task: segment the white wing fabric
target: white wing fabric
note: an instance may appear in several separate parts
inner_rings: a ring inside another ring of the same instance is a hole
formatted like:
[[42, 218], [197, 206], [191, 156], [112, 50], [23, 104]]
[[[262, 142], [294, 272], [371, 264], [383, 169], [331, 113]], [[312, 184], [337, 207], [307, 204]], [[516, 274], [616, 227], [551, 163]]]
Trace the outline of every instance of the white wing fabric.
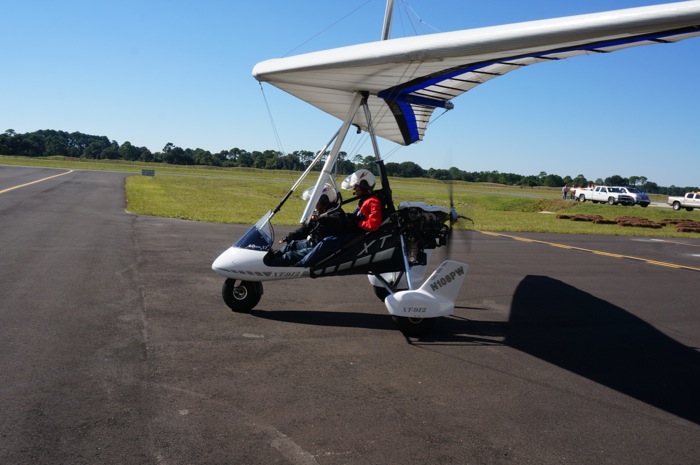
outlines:
[[[253, 76], [260, 81], [269, 83], [343, 120], [357, 91], [367, 93], [374, 128], [377, 135], [403, 145], [409, 145], [422, 139], [434, 108], [451, 108], [451, 100], [476, 86], [496, 77], [528, 65], [587, 54], [606, 53], [635, 46], [674, 42], [700, 35], [700, 0], [666, 4], [452, 32], [374, 42], [261, 62], [254, 67]], [[364, 112], [358, 112], [352, 123], [367, 131]]]

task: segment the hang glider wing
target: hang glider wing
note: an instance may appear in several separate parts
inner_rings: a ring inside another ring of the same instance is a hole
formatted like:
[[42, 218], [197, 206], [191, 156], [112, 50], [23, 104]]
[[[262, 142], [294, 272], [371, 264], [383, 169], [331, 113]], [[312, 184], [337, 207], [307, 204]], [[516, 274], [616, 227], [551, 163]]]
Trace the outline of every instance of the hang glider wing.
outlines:
[[[340, 119], [344, 119], [356, 91], [366, 92], [376, 135], [406, 146], [422, 139], [434, 108], [452, 108], [451, 100], [465, 92], [493, 78], [528, 65], [587, 54], [606, 53], [635, 46], [674, 42], [700, 35], [700, 1], [695, 0], [666, 4], [452, 32], [374, 42], [261, 62], [254, 67], [253, 74], [257, 80], [269, 83]], [[367, 122], [363, 112], [358, 112], [352, 123], [366, 130]]]

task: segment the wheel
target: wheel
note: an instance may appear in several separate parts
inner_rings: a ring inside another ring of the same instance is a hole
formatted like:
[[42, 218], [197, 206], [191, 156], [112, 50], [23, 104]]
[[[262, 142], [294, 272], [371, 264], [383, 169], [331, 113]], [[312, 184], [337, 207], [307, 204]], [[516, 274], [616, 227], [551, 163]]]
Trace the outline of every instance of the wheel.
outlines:
[[689, 211], [693, 211], [693, 207], [686, 207], [686, 210]]
[[393, 320], [401, 332], [408, 337], [419, 337], [425, 335], [433, 328], [436, 318], [416, 318], [392, 316]]
[[616, 203], [615, 198], [613, 197], [609, 197], [607, 201], [608, 205], [615, 205]]
[[586, 195], [582, 194], [578, 197], [579, 202], [585, 202], [586, 200], [585, 196]]
[[674, 210], [676, 210], [677, 211], [681, 209], [681, 205], [680, 202], [674, 202], [672, 206]]
[[373, 289], [376, 296], [377, 296], [383, 303], [385, 299], [390, 293], [382, 286], [373, 286]]
[[645, 203], [639, 204], [642, 206], [640, 207], [647, 208], [649, 204]]
[[252, 310], [259, 302], [263, 292], [263, 287], [261, 282], [249, 282], [237, 280], [229, 278], [224, 282], [222, 290], [223, 300], [232, 311], [237, 312], [246, 312]]
[[[387, 289], [382, 286], [373, 286], [373, 289], [376, 296], [383, 302], [388, 295], [390, 295], [390, 293]], [[402, 291], [407, 289], [397, 289], [396, 292]], [[393, 286], [393, 281], [392, 284]]]

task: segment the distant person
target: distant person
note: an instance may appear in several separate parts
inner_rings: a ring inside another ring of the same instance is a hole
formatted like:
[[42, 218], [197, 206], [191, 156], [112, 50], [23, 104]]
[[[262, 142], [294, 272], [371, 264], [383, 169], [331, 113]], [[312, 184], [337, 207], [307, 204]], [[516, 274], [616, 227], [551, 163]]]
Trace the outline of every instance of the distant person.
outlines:
[[369, 170], [361, 169], [349, 176], [341, 183], [341, 187], [346, 190], [353, 189], [355, 194], [359, 199], [358, 205], [354, 212], [348, 215], [348, 219], [350, 226], [355, 228], [362, 232], [374, 231], [378, 229], [383, 221], [382, 214], [382, 203], [379, 197], [373, 192], [376, 182], [374, 175]]
[[567, 199], [569, 190], [568, 184], [564, 184], [564, 185], [562, 188], [562, 199]]

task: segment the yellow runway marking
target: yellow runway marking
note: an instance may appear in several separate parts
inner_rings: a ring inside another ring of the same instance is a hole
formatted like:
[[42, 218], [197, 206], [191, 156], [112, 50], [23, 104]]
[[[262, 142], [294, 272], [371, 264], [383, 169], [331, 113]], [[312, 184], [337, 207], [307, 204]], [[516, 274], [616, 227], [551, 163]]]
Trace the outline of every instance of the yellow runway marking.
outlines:
[[[579, 251], [590, 253], [597, 255], [632, 260], [654, 265], [677, 269], [682, 269], [700, 272], [700, 268], [659, 261], [637, 257], [613, 253], [556, 243], [525, 238], [511, 235], [483, 231], [479, 231], [480, 233], [493, 236], [508, 238], [524, 242], [537, 243], [554, 247]], [[687, 245], [695, 245], [676, 242], [672, 243]]]
[[73, 170], [69, 170], [69, 171], [55, 175], [44, 178], [34, 181], [20, 185], [12, 187], [2, 190], [0, 190], [0, 194], [1, 194], [17, 189], [24, 187], [41, 182], [54, 178], [68, 174], [73, 172]]

